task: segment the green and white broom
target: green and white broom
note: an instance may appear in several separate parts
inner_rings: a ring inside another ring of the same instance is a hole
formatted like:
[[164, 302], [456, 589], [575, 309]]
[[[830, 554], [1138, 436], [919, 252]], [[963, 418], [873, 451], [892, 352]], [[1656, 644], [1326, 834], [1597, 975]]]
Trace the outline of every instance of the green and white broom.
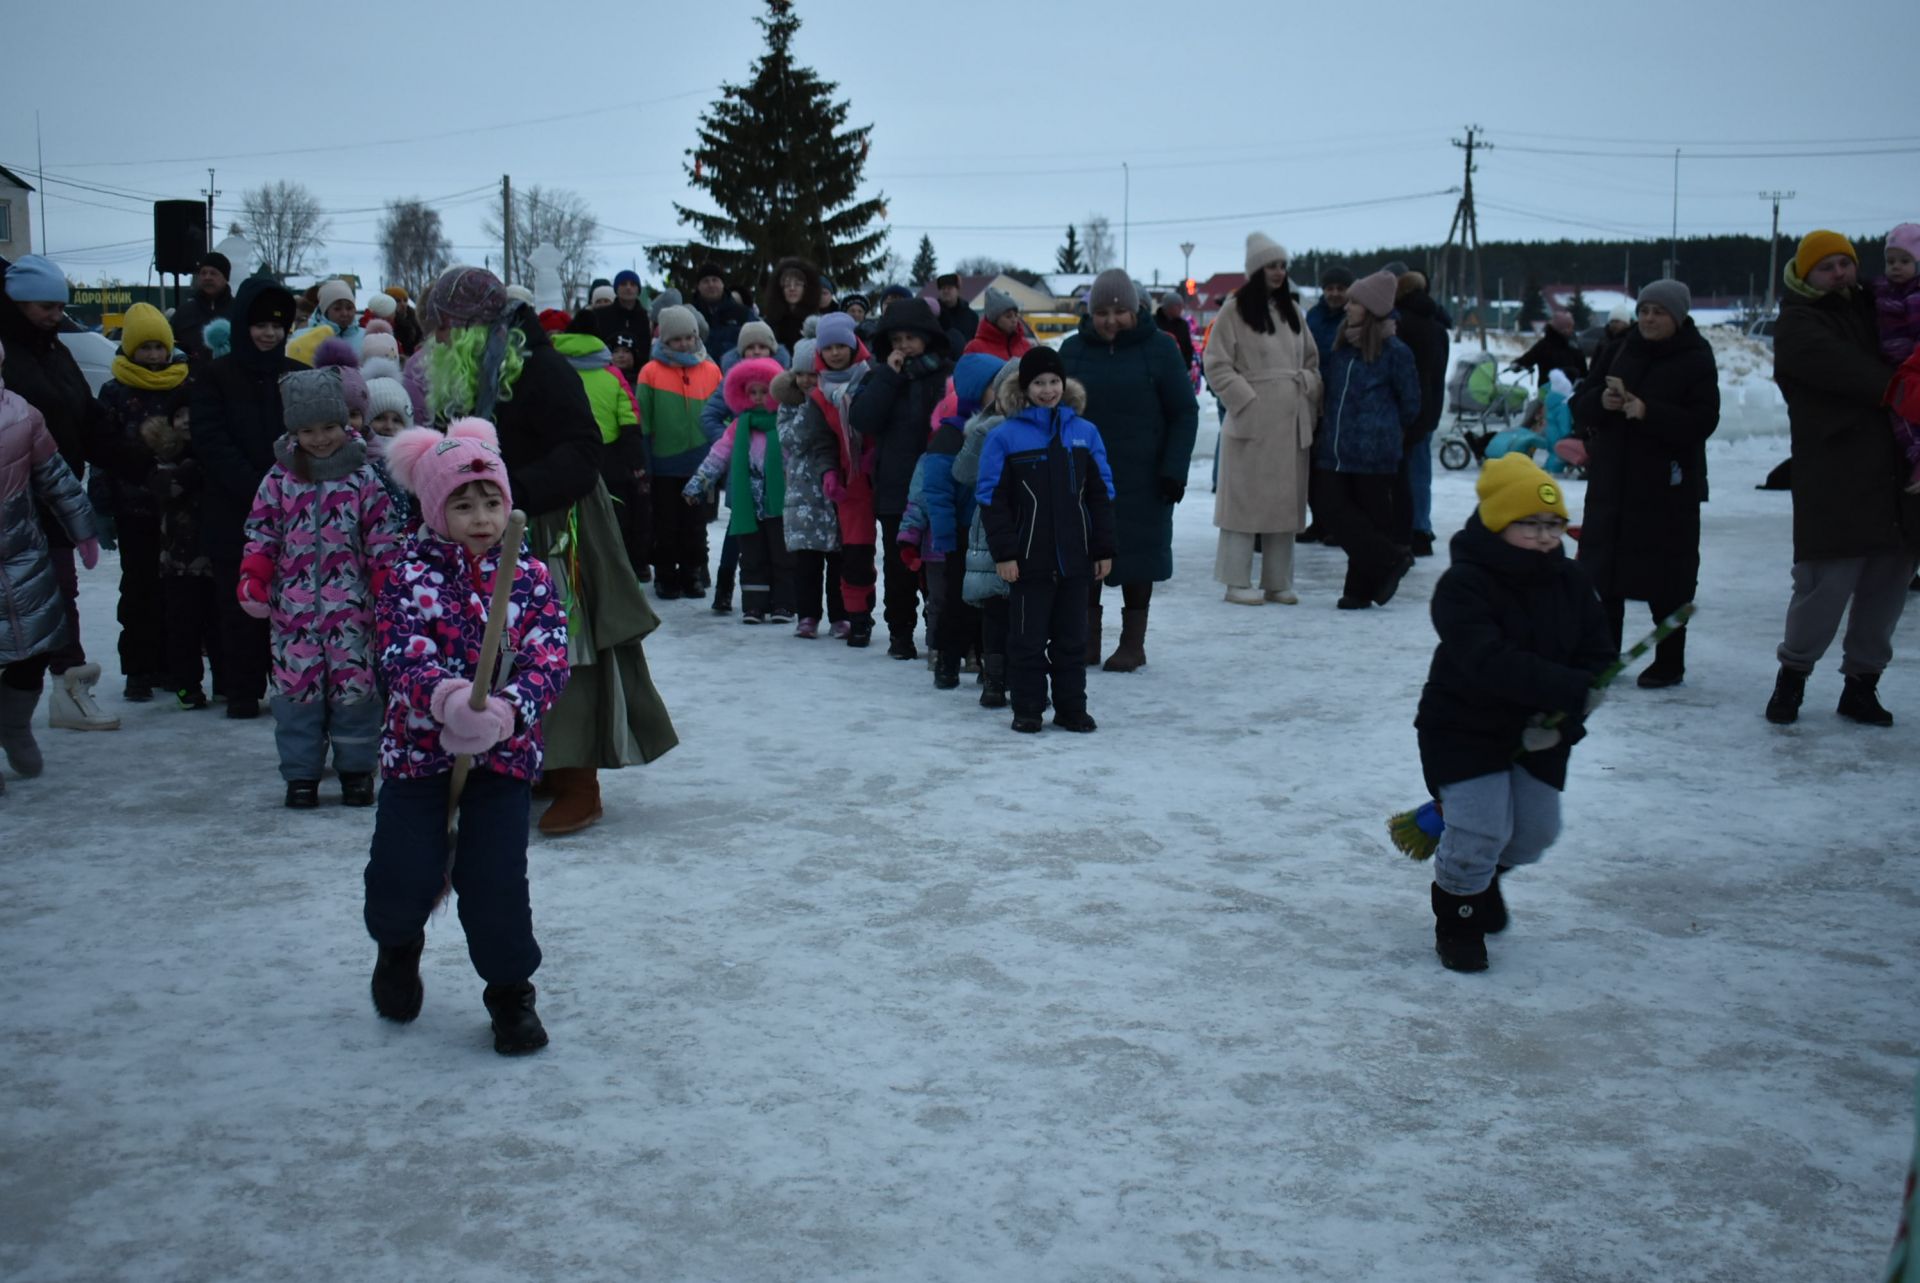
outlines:
[[[1395, 847], [1413, 860], [1425, 860], [1433, 855], [1445, 825], [1440, 805], [1437, 800], [1429, 800], [1416, 808], [1393, 815], [1388, 821], [1389, 834]], [[1696, 612], [1696, 604], [1688, 603], [1677, 609], [1616, 661], [1596, 676], [1592, 684], [1594, 690], [1605, 689], [1632, 663], [1685, 624]], [[1547, 727], [1557, 726], [1564, 718], [1564, 713], [1554, 713], [1542, 724]], [[1515, 755], [1517, 760], [1526, 753], [1523, 749]]]

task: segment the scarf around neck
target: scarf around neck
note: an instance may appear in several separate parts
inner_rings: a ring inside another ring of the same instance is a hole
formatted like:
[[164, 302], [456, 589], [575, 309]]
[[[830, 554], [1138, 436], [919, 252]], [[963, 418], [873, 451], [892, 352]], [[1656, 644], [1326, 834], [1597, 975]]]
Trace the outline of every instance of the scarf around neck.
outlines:
[[693, 367], [707, 362], [709, 358], [703, 346], [697, 346], [693, 352], [679, 352], [668, 348], [663, 340], [656, 340], [652, 347], [651, 358], [664, 364], [685, 367]]
[[116, 381], [141, 391], [169, 391], [179, 387], [188, 375], [188, 366], [185, 362], [171, 364], [157, 371], [141, 365], [122, 354], [114, 357], [111, 373]]
[[758, 518], [752, 496], [750, 462], [752, 434], [759, 433], [764, 437], [763, 480], [765, 508], [770, 518], [784, 512], [784, 477], [775, 412], [758, 407], [742, 412], [735, 420], [735, 438], [730, 464], [728, 499], [730, 513], [728, 531], [731, 536], [758, 532]]

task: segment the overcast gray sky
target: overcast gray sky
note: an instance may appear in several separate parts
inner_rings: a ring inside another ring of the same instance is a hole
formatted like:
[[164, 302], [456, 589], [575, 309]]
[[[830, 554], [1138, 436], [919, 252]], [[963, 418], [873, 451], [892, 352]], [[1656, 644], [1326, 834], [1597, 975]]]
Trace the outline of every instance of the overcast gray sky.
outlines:
[[[1000, 0], [888, 6], [865, 0], [802, 0], [797, 48], [875, 128], [867, 185], [887, 195], [896, 250], [909, 257], [924, 230], [944, 263], [982, 252], [1048, 271], [1065, 226], [1098, 211], [1123, 228], [1123, 161], [1131, 165], [1129, 267], [1142, 280], [1178, 278], [1181, 241], [1195, 242], [1194, 275], [1238, 269], [1245, 232], [1258, 226], [1297, 252], [1444, 239], [1455, 196], [1430, 194], [1460, 181], [1459, 127], [1477, 122], [1494, 145], [1476, 179], [1483, 239], [1668, 234], [1678, 145], [1680, 234], [1767, 229], [1761, 189], [1796, 189], [1782, 232], [1829, 224], [1853, 233], [1920, 219], [1920, 136], [1906, 91], [1916, 19], [1911, 0], [1840, 0], [1819, 5], [1816, 40], [1805, 7], [1776, 0], [1626, 0], [1612, 4], [1281, 3], [1277, 0]], [[107, 191], [47, 183], [45, 248], [77, 278], [146, 278], [153, 197], [198, 198], [214, 165], [223, 231], [245, 188], [283, 176], [307, 183], [334, 214], [323, 261], [376, 277], [378, 205], [398, 195], [437, 198], [461, 259], [484, 256], [479, 221], [501, 178], [576, 189], [602, 219], [604, 267], [644, 266], [643, 244], [679, 234], [671, 202], [689, 197], [681, 164], [698, 116], [723, 80], [743, 81], [761, 47], [759, 0], [652, 3], [195, 4], [174, 14], [122, 0], [5, 5], [0, 30], [10, 52], [0, 115], [0, 162], [33, 180], [37, 107], [47, 174]]]

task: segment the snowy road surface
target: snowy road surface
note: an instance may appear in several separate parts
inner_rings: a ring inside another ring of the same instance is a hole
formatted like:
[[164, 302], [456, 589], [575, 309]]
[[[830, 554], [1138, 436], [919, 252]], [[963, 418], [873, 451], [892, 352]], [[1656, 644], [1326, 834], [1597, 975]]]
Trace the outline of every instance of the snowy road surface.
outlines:
[[[85, 627], [126, 728], [117, 734], [42, 733], [48, 771], [0, 800], [0, 995], [8, 1048], [0, 1063], [0, 1277], [41, 1280], [341, 1279], [956, 1280], [1857, 1280], [1876, 1277], [1896, 1221], [1916, 1073], [1914, 780], [1920, 779], [1920, 611], [1908, 614], [1883, 695], [1901, 721], [1889, 732], [1839, 722], [1831, 657], [1791, 730], [1761, 720], [1789, 579], [1788, 498], [1751, 489], [1785, 447], [1777, 437], [1718, 446], [1688, 684], [1668, 693], [1618, 690], [1575, 755], [1561, 845], [1508, 886], [1515, 921], [1484, 976], [1446, 974], [1433, 956], [1425, 870], [1390, 851], [1383, 819], [1422, 795], [1410, 721], [1432, 644], [1424, 604], [1445, 559], [1422, 561], [1390, 608], [1337, 614], [1338, 555], [1301, 549], [1301, 606], [1246, 609], [1219, 602], [1203, 463], [1178, 518], [1177, 579], [1156, 595], [1145, 671], [1089, 678], [1099, 734], [1021, 736], [914, 665], [669, 603], [648, 653], [685, 743], [654, 767], [606, 776], [607, 821], [584, 835], [531, 847], [548, 1052], [519, 1062], [496, 1057], [455, 918], [429, 928], [424, 1015], [408, 1028], [374, 1018], [359, 901], [371, 812], [282, 810], [270, 725], [118, 700], [110, 566], [85, 576]], [[1470, 472], [1438, 479], [1437, 523], [1450, 532], [1473, 504]]]

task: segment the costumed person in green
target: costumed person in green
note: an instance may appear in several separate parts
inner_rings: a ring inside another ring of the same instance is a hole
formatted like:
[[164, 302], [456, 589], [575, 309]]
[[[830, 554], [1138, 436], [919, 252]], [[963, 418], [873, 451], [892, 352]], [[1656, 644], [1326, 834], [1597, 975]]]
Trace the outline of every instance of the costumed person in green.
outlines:
[[435, 281], [421, 307], [422, 324], [432, 338], [416, 359], [425, 363], [429, 408], [437, 425], [470, 415], [494, 421], [515, 500], [529, 518], [529, 548], [549, 569], [568, 616], [571, 682], [545, 717], [545, 789], [553, 800], [538, 825], [549, 837], [582, 830], [602, 817], [598, 771], [653, 761], [678, 743], [667, 709], [652, 683], [641, 643], [659, 624], [635, 577], [601, 473], [602, 438], [581, 380], [543, 331], [532, 308], [510, 298], [500, 280], [485, 269], [456, 266]]

